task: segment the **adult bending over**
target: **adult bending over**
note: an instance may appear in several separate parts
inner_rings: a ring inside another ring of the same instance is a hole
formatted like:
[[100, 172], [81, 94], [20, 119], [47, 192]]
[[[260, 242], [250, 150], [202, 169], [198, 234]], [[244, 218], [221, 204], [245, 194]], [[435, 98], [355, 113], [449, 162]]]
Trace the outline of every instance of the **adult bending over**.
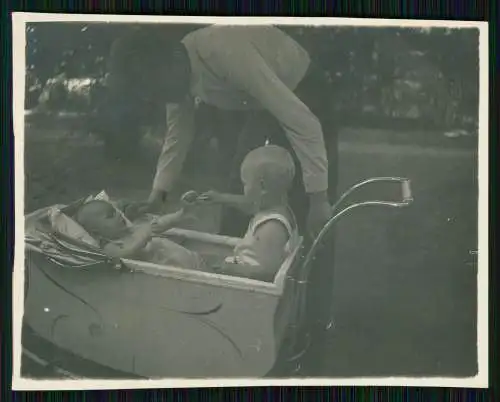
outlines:
[[[330, 128], [331, 112], [331, 91], [325, 78], [312, 62], [307, 52], [295, 41], [278, 28], [270, 26], [222, 26], [214, 25], [190, 32], [180, 40], [170, 39], [165, 31], [144, 31], [141, 39], [141, 29], [116, 41], [111, 52], [110, 90], [123, 91], [119, 86], [131, 87], [132, 83], [138, 88], [136, 97], [152, 99], [167, 105], [167, 130], [164, 144], [158, 162], [149, 202], [154, 205], [164, 200], [175, 184], [196, 135], [210, 125], [218, 111], [246, 112], [245, 127], [239, 130], [233, 126], [223, 136], [226, 155], [238, 155], [232, 158], [235, 173], [247, 151], [263, 144], [267, 140], [290, 149], [300, 165], [303, 177], [298, 176], [291, 200], [300, 224], [304, 223], [301, 215], [308, 211], [307, 217], [308, 229], [317, 232], [330, 217], [328, 190], [335, 193], [336, 177], [336, 130], [329, 129], [325, 140], [322, 128]], [[304, 191], [308, 194], [309, 206], [302, 200]], [[221, 157], [225, 164], [224, 169], [228, 171], [227, 157]], [[326, 144], [331, 149], [327, 154]], [[328, 170], [329, 161], [333, 168]]]
[[[336, 194], [337, 174], [337, 132], [332, 118], [331, 85], [303, 47], [281, 30], [272, 26], [224, 26], [214, 25], [194, 30], [181, 37], [169, 37], [166, 29], [155, 28], [155, 33], [139, 28], [129, 36], [125, 36], [116, 41], [112, 49], [109, 81], [111, 91], [120, 92], [135, 85], [137, 93], [120, 97], [127, 100], [138, 96], [166, 104], [167, 118], [167, 130], [148, 202], [152, 206], [163, 202], [171, 191], [185, 166], [190, 152], [200, 152], [192, 147], [198, 137], [222, 116], [233, 115], [241, 124], [223, 124], [212, 130], [223, 142], [220, 152], [220, 175], [227, 176], [228, 187], [234, 186], [227, 172], [237, 172], [243, 158], [250, 150], [263, 145], [266, 140], [289, 150], [300, 168], [290, 195], [290, 204], [296, 215], [301, 233], [317, 233], [332, 215], [330, 202]], [[309, 301], [311, 324], [319, 328], [313, 341], [319, 352], [313, 360], [321, 356], [323, 333], [330, 320], [333, 262], [333, 244], [329, 244], [318, 257], [310, 279]], [[227, 221], [234, 223], [234, 215]]]

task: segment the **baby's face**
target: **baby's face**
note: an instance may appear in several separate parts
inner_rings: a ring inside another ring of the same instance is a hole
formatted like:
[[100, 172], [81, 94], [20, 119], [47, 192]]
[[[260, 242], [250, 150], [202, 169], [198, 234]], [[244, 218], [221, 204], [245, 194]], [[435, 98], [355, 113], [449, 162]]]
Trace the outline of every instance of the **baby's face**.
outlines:
[[106, 202], [94, 201], [85, 206], [80, 215], [80, 220], [87, 230], [110, 239], [115, 239], [121, 236], [126, 228], [126, 222], [113, 206]]

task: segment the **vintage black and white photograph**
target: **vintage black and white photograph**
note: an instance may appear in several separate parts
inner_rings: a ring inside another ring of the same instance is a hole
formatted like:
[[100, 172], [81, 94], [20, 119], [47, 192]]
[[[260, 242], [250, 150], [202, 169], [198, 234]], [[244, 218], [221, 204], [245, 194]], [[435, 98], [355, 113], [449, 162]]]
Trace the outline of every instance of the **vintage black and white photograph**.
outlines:
[[487, 24], [477, 22], [282, 18], [241, 18], [31, 14], [14, 15], [14, 126], [16, 157], [16, 260], [14, 272], [14, 387], [21, 389], [81, 389], [223, 385], [306, 384], [487, 386], [487, 177], [488, 141]]

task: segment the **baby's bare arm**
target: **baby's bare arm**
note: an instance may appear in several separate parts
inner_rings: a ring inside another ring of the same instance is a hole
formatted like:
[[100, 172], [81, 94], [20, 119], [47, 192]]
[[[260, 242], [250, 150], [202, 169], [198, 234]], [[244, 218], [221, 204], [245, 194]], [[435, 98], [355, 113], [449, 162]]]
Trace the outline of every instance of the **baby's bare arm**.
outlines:
[[209, 191], [200, 195], [200, 201], [204, 202], [205, 201], [209, 203], [222, 205], [225, 206], [240, 210], [242, 212], [250, 215], [254, 213], [253, 205], [249, 199], [243, 195], [235, 194], [224, 193], [220, 193], [215, 191]]
[[111, 257], [116, 258], [126, 258], [131, 256], [144, 247], [150, 240], [152, 236], [152, 229], [150, 224], [146, 224], [134, 228], [131, 234], [119, 242], [109, 242], [104, 248], [104, 252]]
[[185, 217], [184, 209], [183, 211], [182, 209], [178, 211], [171, 214], [164, 215], [158, 218], [153, 222], [152, 227], [153, 233], [157, 234], [162, 233], [173, 227], [181, 222]]

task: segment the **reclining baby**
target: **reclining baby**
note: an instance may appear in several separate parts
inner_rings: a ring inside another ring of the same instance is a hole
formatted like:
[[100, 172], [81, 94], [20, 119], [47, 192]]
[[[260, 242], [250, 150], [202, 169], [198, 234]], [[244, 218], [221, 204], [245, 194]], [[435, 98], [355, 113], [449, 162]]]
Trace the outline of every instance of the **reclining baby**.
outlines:
[[174, 213], [162, 216], [149, 223], [128, 227], [123, 218], [111, 204], [105, 201], [95, 200], [84, 204], [77, 212], [75, 217], [79, 224], [97, 240], [106, 254], [114, 258], [129, 258], [207, 272], [214, 272], [265, 281], [273, 281], [275, 275], [284, 261], [297, 237], [297, 227], [293, 214], [288, 206], [287, 194], [294, 178], [295, 170], [293, 159], [285, 149], [271, 144], [250, 151], [243, 161], [240, 172], [244, 190], [244, 196], [218, 193], [213, 191], [203, 194], [200, 198], [212, 203], [241, 209], [252, 216], [246, 233], [225, 261], [217, 267], [209, 266], [200, 255], [164, 238], [154, 238], [155, 234], [162, 233], [180, 223], [186, 215], [186, 207]]

